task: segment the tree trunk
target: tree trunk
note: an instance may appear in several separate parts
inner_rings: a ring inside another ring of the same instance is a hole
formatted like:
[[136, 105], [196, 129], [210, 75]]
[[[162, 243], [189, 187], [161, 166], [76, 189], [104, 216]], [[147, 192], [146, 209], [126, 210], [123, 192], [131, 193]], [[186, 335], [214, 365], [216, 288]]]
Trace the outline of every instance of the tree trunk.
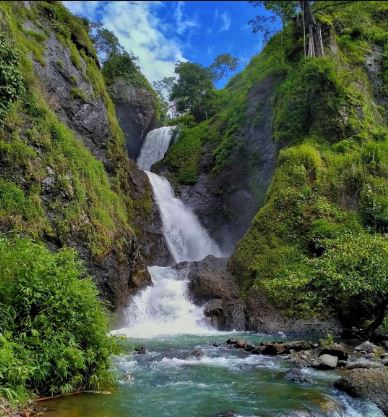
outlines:
[[309, 0], [302, 0], [301, 4], [304, 15], [304, 19], [305, 25], [308, 31], [307, 37], [308, 39], [308, 57], [320, 57], [325, 55], [323, 45], [322, 36], [320, 24], [317, 23], [313, 14]]

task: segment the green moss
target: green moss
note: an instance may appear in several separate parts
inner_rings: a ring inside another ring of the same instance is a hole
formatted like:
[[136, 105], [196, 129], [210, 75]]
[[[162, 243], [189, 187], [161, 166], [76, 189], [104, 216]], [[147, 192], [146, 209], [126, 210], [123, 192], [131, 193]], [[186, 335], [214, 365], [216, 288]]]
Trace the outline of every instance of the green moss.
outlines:
[[198, 165], [202, 150], [202, 143], [206, 140], [209, 129], [209, 125], [206, 121], [192, 128], [183, 128], [180, 132], [177, 141], [171, 146], [169, 151], [165, 160], [170, 170], [180, 183], [185, 184], [196, 184], [198, 177], [199, 169]]
[[85, 92], [79, 88], [77, 87], [73, 87], [70, 93], [72, 98], [75, 99], [79, 99], [83, 101], [84, 102], [88, 102], [88, 98]]

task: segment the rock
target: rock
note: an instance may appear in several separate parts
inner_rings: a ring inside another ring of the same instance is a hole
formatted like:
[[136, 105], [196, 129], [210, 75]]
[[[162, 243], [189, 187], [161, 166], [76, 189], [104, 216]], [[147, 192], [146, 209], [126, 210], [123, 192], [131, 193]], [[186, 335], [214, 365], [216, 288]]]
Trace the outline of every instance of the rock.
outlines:
[[246, 351], [254, 353], [256, 350], [256, 346], [251, 344], [247, 343], [245, 347], [245, 349]]
[[203, 351], [200, 349], [195, 349], [191, 352], [190, 356], [197, 358], [195, 359], [200, 359], [205, 355], [204, 351]]
[[241, 339], [238, 339], [236, 342], [235, 347], [238, 348], [245, 348], [247, 344], [245, 340]]
[[361, 361], [356, 361], [347, 363], [346, 368], [351, 370], [352, 369], [360, 368], [367, 369], [383, 367], [381, 363], [374, 362], [367, 360], [359, 360]]
[[217, 417], [238, 417], [239, 415], [239, 414], [231, 410], [227, 410], [222, 412], [218, 414], [217, 413]]
[[384, 347], [384, 349], [388, 350], [388, 341], [386, 340], [385, 340], [381, 342], [382, 347]]
[[363, 351], [367, 353], [373, 353], [377, 347], [377, 346], [372, 343], [368, 341], [366, 341], [355, 347], [355, 350], [360, 352]]
[[204, 315], [209, 318], [213, 326], [220, 330], [230, 330], [245, 329], [245, 322], [246, 318], [245, 313], [245, 304], [243, 300], [234, 299], [230, 300], [214, 299], [207, 302], [204, 307]]
[[335, 387], [344, 391], [351, 396], [357, 397], [374, 402], [385, 414], [388, 414], [388, 369], [384, 368], [379, 369], [355, 369], [350, 371], [343, 377], [338, 380], [334, 383]]
[[130, 157], [134, 160], [138, 157], [142, 144], [147, 133], [158, 126], [158, 121], [156, 117], [156, 107], [154, 98], [151, 92], [143, 87], [135, 86], [122, 77], [117, 77], [109, 87], [109, 92], [115, 105], [116, 113], [120, 126], [123, 131], [126, 140], [127, 150]]
[[281, 354], [285, 352], [285, 345], [280, 343], [275, 343], [271, 344], [267, 344], [264, 349], [263, 348], [262, 354], [266, 355], [270, 355], [273, 356]]
[[348, 354], [346, 350], [346, 348], [343, 344], [339, 344], [335, 343], [321, 350], [320, 355], [327, 354], [334, 356], [335, 356], [340, 360], [347, 360], [348, 356]]
[[347, 365], [347, 361], [345, 360], [338, 360], [338, 362], [337, 366], [342, 368], [346, 366]]
[[293, 369], [287, 373], [285, 377], [286, 380], [294, 383], [301, 384], [312, 384], [313, 380], [307, 376], [302, 372], [298, 369]]
[[327, 354], [326, 354], [319, 356], [317, 361], [313, 363], [313, 367], [318, 369], [325, 370], [329, 370], [334, 369], [337, 367], [338, 361], [338, 357]]
[[234, 278], [227, 270], [227, 259], [219, 258], [209, 255], [204, 260], [193, 262], [183, 262], [175, 266], [176, 269], [180, 269], [185, 268], [189, 270], [188, 278], [189, 282], [188, 288], [190, 297], [196, 305], [202, 305], [208, 301], [215, 299], [229, 300], [239, 298], [239, 288]]
[[146, 352], [146, 348], [142, 346], [140, 347], [135, 347], [135, 352], [138, 354], [145, 354]]
[[238, 339], [229, 339], [225, 342], [227, 343], [225, 344], [232, 345], [236, 344], [237, 340]]
[[215, 347], [220, 347], [221, 345], [221, 343], [217, 342], [212, 343], [212, 346]]
[[305, 341], [291, 341], [293, 342], [289, 342], [285, 343], [285, 351], [292, 353], [291, 350], [292, 350], [295, 352], [312, 349], [312, 347], [310, 343]]

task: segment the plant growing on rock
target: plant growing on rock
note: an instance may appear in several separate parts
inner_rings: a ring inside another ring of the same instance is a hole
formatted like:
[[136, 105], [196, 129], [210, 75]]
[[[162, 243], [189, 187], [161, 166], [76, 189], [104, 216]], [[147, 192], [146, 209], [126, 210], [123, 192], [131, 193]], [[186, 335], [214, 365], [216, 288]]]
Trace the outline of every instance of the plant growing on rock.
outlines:
[[19, 69], [20, 63], [20, 59], [19, 54], [15, 47], [5, 33], [0, 33], [0, 125], [2, 124], [5, 116], [10, 107], [24, 91], [23, 78]]

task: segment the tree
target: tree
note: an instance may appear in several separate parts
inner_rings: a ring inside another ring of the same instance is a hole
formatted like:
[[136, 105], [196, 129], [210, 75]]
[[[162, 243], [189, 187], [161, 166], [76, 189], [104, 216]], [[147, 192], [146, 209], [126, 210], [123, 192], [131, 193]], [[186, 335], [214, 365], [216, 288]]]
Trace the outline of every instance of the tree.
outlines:
[[178, 62], [175, 67], [175, 72], [179, 78], [177, 80], [173, 85], [171, 90], [170, 99], [174, 104], [177, 112], [182, 113], [189, 111], [197, 120], [202, 120], [208, 118], [209, 108], [209, 104], [214, 94], [213, 75], [211, 71], [199, 64], [188, 62]]
[[383, 322], [388, 306], [388, 243], [384, 238], [363, 233], [364, 234], [346, 234], [327, 242], [324, 254], [313, 262], [312, 288], [318, 292], [327, 305], [331, 305], [333, 309], [339, 313], [343, 321], [349, 325], [363, 326], [364, 322], [368, 322], [367, 331], [373, 331]]
[[209, 68], [214, 75], [214, 80], [219, 80], [227, 76], [229, 71], [234, 71], [238, 67], [239, 61], [237, 58], [229, 54], [221, 54], [216, 57], [214, 61]]
[[[265, 16], [259, 15], [249, 21], [250, 24], [254, 33], [259, 32], [263, 32], [266, 39], [273, 33], [273, 24], [278, 16], [281, 20], [283, 28], [300, 12], [302, 16], [304, 40], [304, 44], [305, 56], [315, 57], [324, 56], [324, 51], [320, 24], [316, 22], [311, 4], [312, 2], [308, 0], [301, 0], [299, 1], [251, 1], [250, 3], [255, 7], [262, 5], [268, 10], [273, 12], [274, 16]], [[280, 37], [283, 51], [283, 38], [281, 33]], [[306, 38], [307, 36], [308, 45], [306, 45]]]

